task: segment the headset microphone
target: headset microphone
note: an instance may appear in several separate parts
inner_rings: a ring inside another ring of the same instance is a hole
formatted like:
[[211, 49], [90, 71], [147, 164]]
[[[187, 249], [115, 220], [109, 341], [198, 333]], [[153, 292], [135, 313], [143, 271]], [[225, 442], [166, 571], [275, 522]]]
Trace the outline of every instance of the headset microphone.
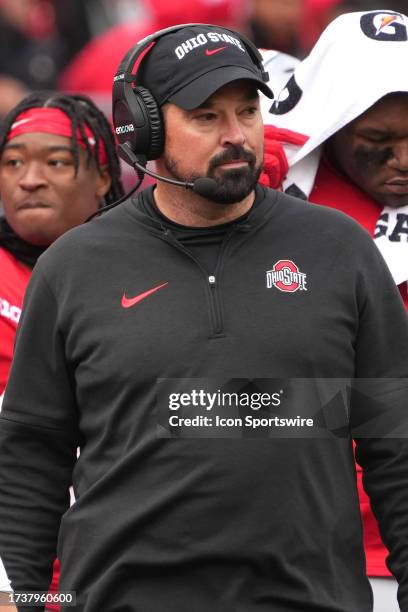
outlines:
[[119, 144], [118, 149], [118, 153], [121, 158], [140, 172], [148, 175], [160, 181], [173, 185], [190, 189], [202, 197], [211, 200], [212, 196], [214, 196], [218, 188], [217, 182], [213, 179], [205, 177], [199, 178], [192, 182], [184, 182], [161, 176], [145, 167], [146, 160], [141, 156], [136, 156], [131, 147], [129, 142]]

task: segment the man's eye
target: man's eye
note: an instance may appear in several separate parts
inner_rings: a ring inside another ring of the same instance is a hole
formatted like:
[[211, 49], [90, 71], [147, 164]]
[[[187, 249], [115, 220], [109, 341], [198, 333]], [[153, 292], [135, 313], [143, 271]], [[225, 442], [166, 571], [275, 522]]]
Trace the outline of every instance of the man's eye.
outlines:
[[250, 116], [256, 115], [258, 113], [259, 109], [257, 106], [252, 106], [245, 109], [244, 109], [243, 113]]
[[10, 167], [18, 167], [22, 164], [22, 160], [15, 158], [8, 158], [10, 159], [5, 159], [2, 161], [3, 165]]
[[202, 113], [196, 116], [195, 118], [200, 121], [204, 122], [208, 122], [213, 120], [216, 118], [216, 114], [211, 112], [205, 112], [207, 113]]
[[375, 136], [377, 137], [372, 137], [368, 138], [369, 141], [375, 143], [379, 144], [384, 143], [388, 140], [388, 138], [384, 136]]
[[73, 163], [69, 160], [65, 159], [50, 159], [48, 162], [49, 165], [53, 167], [65, 167], [70, 165]]
[[375, 143], [382, 143], [386, 142], [390, 138], [389, 134], [383, 133], [364, 133], [360, 135], [362, 136], [361, 137], [370, 142]]

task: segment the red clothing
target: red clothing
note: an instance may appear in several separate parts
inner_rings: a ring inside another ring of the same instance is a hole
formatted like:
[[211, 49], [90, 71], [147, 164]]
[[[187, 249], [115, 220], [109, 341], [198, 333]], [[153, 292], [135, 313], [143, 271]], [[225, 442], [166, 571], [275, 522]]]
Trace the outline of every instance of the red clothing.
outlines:
[[[373, 236], [375, 227], [383, 207], [374, 201], [357, 187], [346, 180], [329, 165], [324, 159], [317, 173], [314, 187], [309, 198], [311, 202], [338, 209], [352, 217]], [[386, 566], [385, 561], [388, 551], [382, 542], [379, 534], [377, 522], [371, 511], [368, 497], [363, 489], [361, 468], [357, 464], [357, 480], [364, 531], [364, 543], [367, 562], [367, 576], [391, 576], [390, 572]], [[407, 285], [405, 281], [399, 288], [405, 304], [408, 311], [408, 296]]]
[[[60, 569], [59, 560], [55, 559], [53, 566], [53, 573], [52, 580], [49, 587], [49, 593], [52, 594], [58, 593], [59, 585], [59, 579]], [[48, 603], [45, 608], [45, 610], [55, 612], [59, 612], [60, 608], [60, 604], [54, 604]]]
[[23, 297], [32, 271], [26, 266], [20, 262], [7, 250], [0, 248], [0, 395], [4, 392], [13, 354], [14, 340], [17, 327], [21, 312]]
[[[13, 355], [14, 341], [18, 323], [20, 318], [22, 305], [25, 292], [31, 273], [31, 269], [19, 261], [6, 249], [0, 248], [0, 395], [4, 392]], [[58, 559], [54, 565], [54, 572], [50, 592], [54, 592], [58, 589], [59, 569]], [[59, 606], [54, 606], [50, 605], [46, 608], [55, 611], [60, 610]]]

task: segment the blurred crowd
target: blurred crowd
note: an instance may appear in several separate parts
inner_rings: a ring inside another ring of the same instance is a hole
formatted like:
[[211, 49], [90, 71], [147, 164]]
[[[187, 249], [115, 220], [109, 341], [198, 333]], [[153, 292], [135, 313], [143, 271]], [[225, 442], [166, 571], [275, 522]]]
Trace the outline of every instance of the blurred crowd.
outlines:
[[126, 51], [141, 38], [155, 30], [176, 24], [190, 22], [213, 23], [232, 27], [249, 36], [258, 47], [282, 51], [301, 59], [306, 56], [327, 24], [337, 16], [345, 12], [382, 8], [405, 12], [407, 0], [191, 0], [187, 3], [182, 0], [73, 0], [0, 0], [0, 119], [30, 91], [41, 89], [56, 89], [67, 92], [79, 92], [89, 94], [105, 111], [109, 112], [112, 79], [119, 61]]

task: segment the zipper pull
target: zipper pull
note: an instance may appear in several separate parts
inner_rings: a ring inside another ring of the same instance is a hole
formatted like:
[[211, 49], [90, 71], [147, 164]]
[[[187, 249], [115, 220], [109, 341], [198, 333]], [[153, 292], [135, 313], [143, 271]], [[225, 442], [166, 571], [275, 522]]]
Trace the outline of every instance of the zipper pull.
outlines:
[[216, 283], [216, 279], [214, 275], [210, 275], [208, 278], [209, 283], [212, 288], [215, 288]]

